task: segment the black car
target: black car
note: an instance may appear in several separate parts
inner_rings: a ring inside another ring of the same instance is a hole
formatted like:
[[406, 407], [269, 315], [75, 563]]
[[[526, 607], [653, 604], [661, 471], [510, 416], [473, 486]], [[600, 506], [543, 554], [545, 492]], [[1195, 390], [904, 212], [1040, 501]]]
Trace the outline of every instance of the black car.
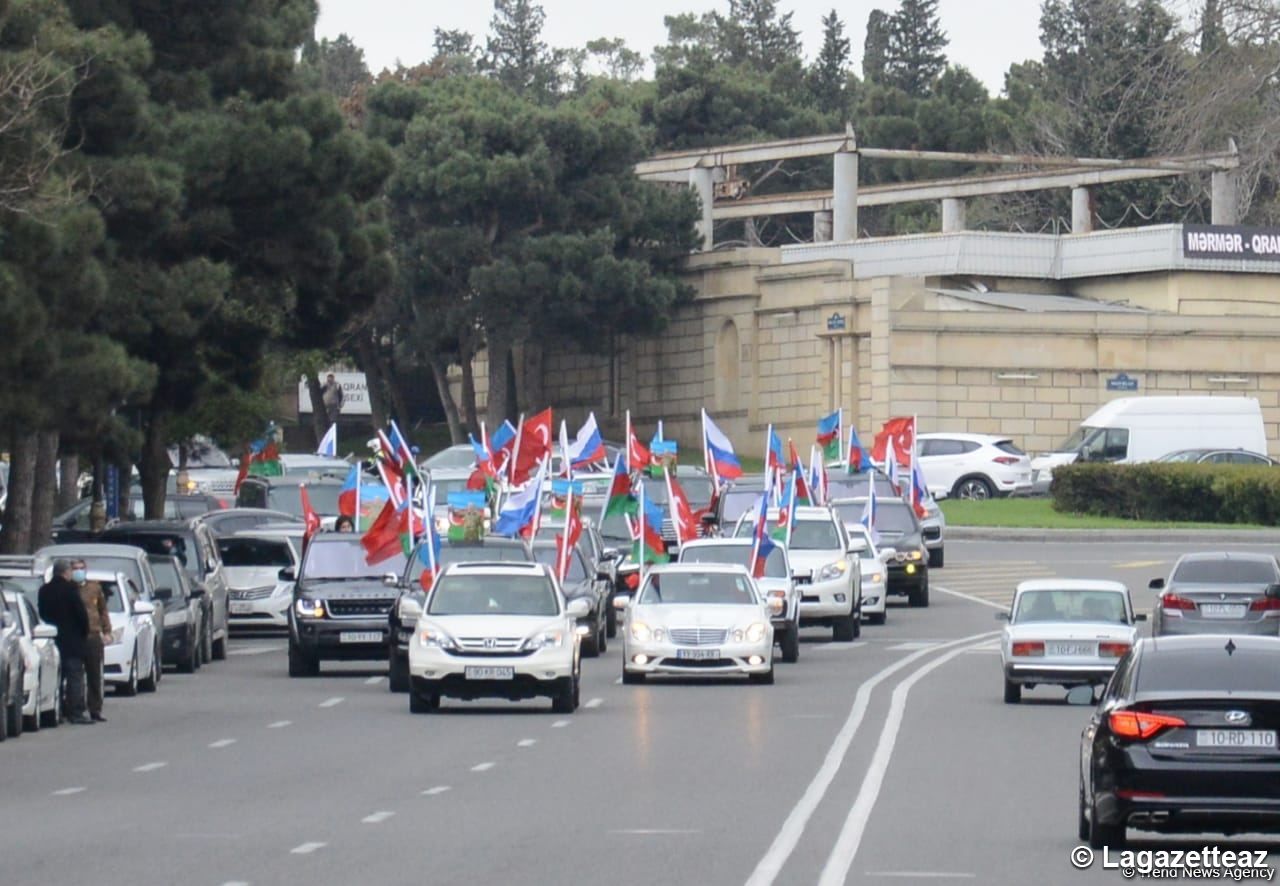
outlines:
[[[92, 501], [86, 497], [69, 509], [55, 517], [51, 534], [52, 542], [62, 544], [95, 539], [95, 534], [91, 530], [91, 513]], [[222, 508], [222, 504], [216, 497], [200, 494], [184, 495], [168, 494], [164, 503], [164, 520], [184, 520], [194, 518]], [[140, 492], [131, 495], [128, 501], [129, 513], [121, 515], [121, 521], [125, 523], [141, 520], [144, 515], [143, 497]]]
[[[583, 633], [581, 648], [583, 657], [597, 657], [607, 650], [607, 611], [612, 609], [611, 601], [611, 588], [609, 580], [601, 575], [579, 544], [569, 551], [569, 560], [565, 577], [560, 586], [566, 600], [584, 599], [589, 607], [588, 613], [577, 620], [579, 633]], [[539, 539], [533, 542], [533, 554], [536, 560], [554, 571], [557, 563], [558, 547], [556, 541]]]
[[1079, 772], [1079, 836], [1095, 848], [1124, 846], [1127, 827], [1169, 833], [1280, 833], [1280, 682], [1280, 638], [1246, 636], [1200, 635], [1144, 639], [1119, 663], [1082, 737]]
[[[313, 537], [306, 548], [294, 587], [289, 616], [288, 674], [292, 677], [318, 677], [322, 660], [389, 660], [390, 614], [398, 598], [398, 579], [405, 571], [406, 559], [402, 553], [370, 566], [358, 534], [346, 532], [321, 532]], [[282, 569], [279, 577], [284, 580], [294, 580], [293, 569]]]
[[149, 555], [148, 559], [157, 582], [157, 588], [154, 595], [166, 604], [163, 611], [162, 664], [176, 666], [182, 673], [192, 673], [200, 667], [209, 651], [206, 641], [204, 589], [192, 585], [180, 561], [174, 556]]
[[[876, 498], [875, 530], [878, 534], [881, 554], [888, 548], [894, 552], [884, 559], [887, 567], [886, 595], [891, 596], [906, 596], [911, 607], [927, 607], [929, 603], [929, 556], [920, 522], [911, 506], [900, 498]], [[866, 502], [865, 497], [831, 502], [844, 524], [850, 526], [861, 521]]]
[[[608, 600], [606, 607], [606, 637], [611, 640], [617, 635], [617, 613], [613, 605], [613, 600], [617, 589], [618, 567], [623, 555], [620, 548], [608, 546], [592, 518], [584, 518], [580, 544], [591, 572], [607, 584]], [[557, 534], [563, 531], [563, 522], [555, 524], [545, 523], [540, 527], [535, 540], [554, 540]], [[594, 514], [599, 512], [600, 503], [597, 504]]]
[[[402, 578], [397, 588], [398, 596], [388, 615], [389, 631], [392, 639], [388, 648], [390, 679], [390, 690], [397, 693], [409, 691], [408, 648], [416, 622], [426, 596], [420, 582], [427, 562], [419, 544], [419, 549], [408, 561]], [[476, 541], [456, 541], [442, 540], [439, 571], [454, 563], [467, 562], [535, 562], [531, 548], [525, 540], [493, 536], [488, 536]]]

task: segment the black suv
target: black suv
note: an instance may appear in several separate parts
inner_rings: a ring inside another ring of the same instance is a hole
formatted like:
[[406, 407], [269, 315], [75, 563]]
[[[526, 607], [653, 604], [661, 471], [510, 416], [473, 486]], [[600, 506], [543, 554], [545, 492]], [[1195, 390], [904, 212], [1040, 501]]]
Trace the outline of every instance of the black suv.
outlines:
[[[906, 596], [911, 607], [927, 607], [929, 603], [929, 553], [926, 547], [920, 522], [910, 504], [899, 498], [877, 497], [875, 529], [879, 536], [877, 543], [882, 555], [887, 547], [893, 549], [894, 553], [885, 558], [887, 569], [886, 595], [891, 596]], [[865, 497], [831, 502], [846, 526], [859, 522], [866, 502]]]
[[320, 532], [307, 545], [298, 574], [287, 568], [280, 571], [281, 580], [296, 580], [289, 615], [289, 676], [294, 677], [318, 677], [321, 660], [388, 660], [390, 616], [398, 597], [398, 578], [405, 572], [406, 558], [400, 554], [372, 566], [367, 564], [360, 536], [354, 533]]

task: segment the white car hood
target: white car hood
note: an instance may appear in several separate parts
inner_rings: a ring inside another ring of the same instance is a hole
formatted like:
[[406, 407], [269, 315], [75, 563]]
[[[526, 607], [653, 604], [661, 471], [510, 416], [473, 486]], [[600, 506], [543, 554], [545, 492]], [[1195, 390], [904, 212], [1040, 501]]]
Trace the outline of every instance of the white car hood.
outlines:
[[632, 617], [653, 627], [657, 626], [674, 627], [691, 627], [732, 628], [746, 625], [755, 621], [768, 620], [769, 616], [759, 606], [676, 604], [647, 604], [633, 607]]
[[837, 549], [808, 551], [789, 550], [788, 555], [793, 575], [807, 575], [815, 573], [828, 564], [844, 559], [844, 555]]
[[1044, 640], [1059, 641], [1068, 640], [1091, 641], [1126, 641], [1131, 643], [1136, 640], [1137, 632], [1136, 626], [1104, 622], [1027, 622], [1020, 624], [1011, 624], [1006, 630], [1011, 641], [1034, 640]]
[[762, 578], [756, 579], [756, 583], [761, 592], [766, 595], [772, 591], [789, 591], [792, 587], [792, 583], [789, 579], [777, 578]]
[[563, 617], [508, 615], [459, 615], [447, 616], [425, 615], [418, 620], [420, 627], [424, 622], [440, 627], [455, 639], [470, 638], [514, 638], [523, 639], [537, 632], [564, 628], [566, 623]]
[[223, 566], [228, 588], [237, 590], [273, 586], [280, 582], [278, 575], [280, 567], [268, 566], [247, 566], [227, 567]]

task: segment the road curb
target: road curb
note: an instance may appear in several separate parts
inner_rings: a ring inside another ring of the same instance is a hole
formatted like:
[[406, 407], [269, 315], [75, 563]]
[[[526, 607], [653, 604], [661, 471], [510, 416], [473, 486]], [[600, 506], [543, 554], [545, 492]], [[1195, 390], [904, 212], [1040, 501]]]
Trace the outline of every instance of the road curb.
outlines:
[[1280, 529], [1253, 530], [1203, 529], [1049, 529], [1002, 527], [979, 527], [947, 526], [945, 532], [946, 539], [960, 541], [994, 541], [1036, 543], [1063, 542], [1123, 542], [1127, 543], [1192, 542], [1199, 544], [1241, 544], [1280, 545]]

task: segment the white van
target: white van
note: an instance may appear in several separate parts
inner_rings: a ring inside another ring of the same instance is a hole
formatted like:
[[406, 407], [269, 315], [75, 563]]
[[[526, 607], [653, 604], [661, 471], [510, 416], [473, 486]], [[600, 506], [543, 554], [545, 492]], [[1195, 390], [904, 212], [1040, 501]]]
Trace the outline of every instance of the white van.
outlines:
[[1105, 404], [1086, 419], [1056, 450], [1032, 459], [1033, 492], [1047, 492], [1054, 467], [1079, 460], [1124, 463], [1153, 461], [1175, 450], [1199, 448], [1241, 449], [1266, 454], [1268, 448], [1259, 401], [1255, 398], [1195, 396], [1141, 396], [1115, 399]]

